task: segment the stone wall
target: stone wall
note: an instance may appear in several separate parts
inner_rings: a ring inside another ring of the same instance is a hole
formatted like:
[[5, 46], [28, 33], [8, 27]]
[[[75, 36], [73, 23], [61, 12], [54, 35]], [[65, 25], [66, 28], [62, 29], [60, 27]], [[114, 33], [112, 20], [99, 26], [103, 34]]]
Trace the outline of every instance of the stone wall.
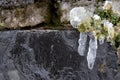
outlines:
[[[85, 56], [80, 56], [77, 51], [78, 44], [79, 32], [75, 31], [76, 30], [69, 31], [71, 30], [60, 30], [62, 31], [56, 30], [16, 30], [12, 31], [4, 31], [0, 32], [0, 80], [119, 80], [120, 78], [120, 71], [117, 65], [117, 58], [111, 46], [107, 43], [98, 46], [97, 55], [94, 67], [92, 70], [88, 69], [87, 65], [87, 61]], [[87, 45], [90, 43], [88, 42], [85, 44]], [[86, 53], [88, 49], [87, 47], [86, 51]]]
[[[120, 68], [117, 63], [117, 57], [111, 46], [107, 43], [106, 42], [102, 45], [98, 45], [97, 55], [95, 63], [93, 70], [88, 69], [87, 64], [86, 58], [84, 55], [83, 57], [78, 54], [77, 50], [78, 44], [79, 32], [75, 30], [39, 30], [34, 29], [30, 30], [18, 30], [0, 31], [0, 80], [119, 80], [120, 78]], [[100, 7], [102, 4], [102, 2], [98, 2], [95, 0], [0, 0], [0, 22], [4, 24], [3, 26], [0, 26], [1, 29], [5, 28], [12, 29], [20, 29], [24, 27], [28, 29], [32, 27], [33, 28], [37, 26], [40, 27], [44, 24], [48, 26], [50, 25], [54, 25], [56, 26], [69, 24], [69, 11], [74, 7], [79, 6], [83, 6], [92, 11], [94, 11], [95, 7], [99, 5]], [[114, 10], [119, 11], [119, 3], [120, 1], [115, 0], [114, 3]], [[85, 45], [89, 45], [89, 39], [88, 37], [88, 41]], [[88, 49], [87, 47], [86, 51], [86, 53]], [[117, 3], [117, 7], [115, 7], [116, 5]]]
[[[18, 29], [20, 29], [22, 27], [35, 27], [36, 25], [43, 24], [43, 23], [49, 25], [53, 25], [58, 26], [62, 24], [62, 25], [69, 24], [69, 11], [74, 7], [79, 6], [83, 6], [92, 11], [94, 11], [95, 7], [103, 5], [102, 0], [1, 0], [0, 3], [0, 21], [3, 25], [4, 26], [0, 26], [0, 28]], [[114, 9], [119, 12], [120, 11], [119, 6], [120, 1], [114, 0], [113, 1]], [[116, 6], [117, 4], [117, 8]]]
[[5, 7], [18, 6], [25, 5], [30, 3], [34, 3], [34, 0], [0, 0], [0, 6]]

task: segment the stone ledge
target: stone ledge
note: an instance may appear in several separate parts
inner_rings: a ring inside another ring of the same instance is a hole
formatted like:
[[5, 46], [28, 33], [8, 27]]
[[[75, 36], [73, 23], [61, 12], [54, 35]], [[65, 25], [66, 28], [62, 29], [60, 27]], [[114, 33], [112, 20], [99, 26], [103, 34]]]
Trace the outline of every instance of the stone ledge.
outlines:
[[[93, 70], [89, 70], [87, 66], [87, 64], [86, 57], [79, 56], [77, 52], [78, 40], [79, 36], [79, 32], [78, 32], [74, 30], [60, 30], [62, 31], [56, 30], [15, 30], [13, 31], [4, 31], [0, 32], [0, 77], [4, 79], [1, 80], [11, 80], [9, 79], [16, 80], [118, 80], [119, 70], [117, 70], [117, 59], [112, 48], [109, 44], [105, 43], [103, 45], [99, 46], [96, 60], [95, 65]], [[17, 74], [12, 79], [13, 74]], [[88, 46], [88, 41], [87, 44]]]
[[[85, 7], [91, 11], [95, 11], [94, 10], [96, 6], [101, 6], [104, 4], [101, 2], [96, 2], [96, 0], [90, 0], [92, 1], [86, 0], [8, 0], [8, 3], [7, 0], [1, 0], [0, 3], [1, 8], [0, 9], [0, 22], [4, 24], [4, 26], [0, 26], [0, 28], [18, 29], [22, 27], [36, 27], [34, 26], [43, 23], [47, 23], [49, 26], [49, 24], [58, 25], [62, 24], [64, 25], [69, 24], [69, 11], [73, 8], [78, 6], [82, 6]], [[120, 13], [119, 6], [120, 1], [116, 0], [113, 0], [113, 7], [114, 11]], [[4, 8], [5, 6], [10, 6], [8, 7]], [[15, 5], [17, 6], [14, 6]]]

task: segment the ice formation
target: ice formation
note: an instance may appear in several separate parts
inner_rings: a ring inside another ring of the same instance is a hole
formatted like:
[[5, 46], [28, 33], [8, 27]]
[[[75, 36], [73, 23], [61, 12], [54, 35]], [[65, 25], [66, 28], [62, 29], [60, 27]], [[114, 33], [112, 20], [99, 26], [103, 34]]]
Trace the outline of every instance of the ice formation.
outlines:
[[[103, 8], [103, 13], [109, 12], [107, 13], [109, 14], [107, 14], [105, 18], [104, 18], [98, 14], [97, 13], [93, 15], [94, 14], [85, 8], [83, 7], [77, 7], [73, 8], [70, 12], [70, 22], [73, 27], [78, 29], [79, 32], [80, 30], [80, 36], [78, 42], [79, 43], [78, 50], [79, 55], [83, 56], [85, 55], [87, 38], [88, 35], [90, 39], [89, 43], [89, 47], [87, 55], [88, 68], [91, 69], [93, 68], [96, 57], [97, 49], [98, 48], [97, 39], [99, 42], [99, 44], [103, 44], [105, 40], [112, 43], [114, 46], [115, 42], [114, 42], [116, 35], [117, 37], [118, 33], [115, 33], [115, 29], [118, 29], [113, 27], [116, 26], [114, 27], [119, 27], [117, 26], [112, 23], [114, 21], [112, 20], [116, 21], [118, 21], [116, 20], [120, 18], [118, 16], [114, 16], [116, 17], [115, 19], [111, 20], [111, 17], [107, 16], [108, 15], [113, 15], [115, 14], [111, 11], [112, 9], [112, 1], [108, 0], [106, 0], [104, 5]], [[116, 31], [120, 32], [117, 30], [116, 30]]]
[[77, 7], [73, 8], [70, 12], [70, 23], [74, 28], [78, 28], [78, 25], [82, 23], [84, 21], [86, 21], [90, 19], [93, 14], [85, 9], [84, 7]]
[[[91, 18], [92, 14], [92, 13], [88, 11], [83, 7], [75, 7], [77, 8], [73, 8], [70, 12], [70, 21], [71, 25], [75, 28], [78, 28], [79, 25], [83, 23], [81, 22], [85, 22]], [[96, 56], [97, 46], [97, 39], [93, 38], [93, 35], [94, 34], [91, 34], [89, 35], [90, 39], [89, 46], [89, 50], [87, 55], [88, 67], [90, 69], [92, 69], [93, 68]], [[81, 31], [80, 36], [78, 42], [79, 43], [78, 50], [79, 55], [84, 56], [85, 54], [86, 47], [87, 45], [86, 46], [87, 38], [88, 33], [82, 33]], [[94, 17], [98, 19], [100, 17], [96, 16]], [[90, 37], [91, 35], [92, 37]]]
[[90, 38], [89, 47], [89, 49], [87, 55], [88, 68], [91, 69], [93, 69], [94, 64], [96, 57], [98, 45], [97, 44], [97, 39], [95, 38]]
[[84, 55], [86, 48], [87, 36], [87, 34], [86, 33], [82, 33], [81, 31], [80, 36], [78, 42], [79, 43], [78, 50], [79, 55], [84, 56], [85, 54]]

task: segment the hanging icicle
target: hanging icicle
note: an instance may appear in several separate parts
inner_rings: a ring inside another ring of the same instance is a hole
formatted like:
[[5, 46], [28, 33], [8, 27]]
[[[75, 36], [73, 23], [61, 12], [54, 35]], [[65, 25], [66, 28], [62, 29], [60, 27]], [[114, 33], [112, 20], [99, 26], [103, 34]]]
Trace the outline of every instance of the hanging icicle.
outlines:
[[95, 60], [96, 59], [97, 49], [98, 48], [97, 39], [95, 38], [91, 38], [90, 36], [89, 49], [87, 55], [88, 68], [91, 69], [93, 69]]
[[82, 33], [81, 31], [80, 36], [78, 42], [79, 43], [78, 50], [79, 55], [84, 56], [85, 54], [86, 47], [87, 37], [87, 33]]
[[[88, 36], [90, 37], [88, 53], [87, 52], [87, 57], [88, 67], [89, 69], [93, 69], [94, 64], [96, 57], [98, 45], [97, 40], [98, 40], [100, 45], [104, 43], [105, 40], [107, 40], [107, 41], [112, 43], [112, 45], [115, 45], [115, 41], [116, 35], [117, 37], [120, 33], [120, 27], [119, 29], [120, 24], [118, 20], [120, 19], [118, 18], [120, 18], [116, 12], [113, 12], [112, 7], [112, 1], [110, 1], [106, 0], [104, 5], [102, 9], [98, 9], [95, 13], [94, 15], [93, 12], [91, 12], [84, 7], [77, 7], [73, 8], [70, 12], [70, 24], [74, 27], [72, 28], [77, 28], [80, 33], [80, 36], [78, 41], [79, 45], [78, 48], [78, 52], [80, 56], [84, 56], [86, 51], [86, 47], [87, 37]], [[107, 14], [105, 15], [100, 15], [102, 14]]]

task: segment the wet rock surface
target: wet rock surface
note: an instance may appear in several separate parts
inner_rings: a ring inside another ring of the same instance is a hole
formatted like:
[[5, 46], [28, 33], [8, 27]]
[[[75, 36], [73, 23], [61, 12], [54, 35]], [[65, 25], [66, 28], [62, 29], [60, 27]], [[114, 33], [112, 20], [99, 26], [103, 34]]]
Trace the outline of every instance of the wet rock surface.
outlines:
[[[98, 49], [97, 56], [94, 68], [90, 71], [87, 66], [86, 56], [80, 56], [77, 52], [79, 34], [77, 31], [73, 30], [74, 31], [64, 30], [60, 31], [56, 30], [21, 30], [15, 30], [13, 31], [1, 31], [0, 34], [0, 80], [119, 80], [120, 71], [118, 69], [117, 62], [117, 58], [112, 48], [108, 43], [104, 43], [103, 45], [99, 45]], [[86, 51], [87, 53], [87, 48]]]

